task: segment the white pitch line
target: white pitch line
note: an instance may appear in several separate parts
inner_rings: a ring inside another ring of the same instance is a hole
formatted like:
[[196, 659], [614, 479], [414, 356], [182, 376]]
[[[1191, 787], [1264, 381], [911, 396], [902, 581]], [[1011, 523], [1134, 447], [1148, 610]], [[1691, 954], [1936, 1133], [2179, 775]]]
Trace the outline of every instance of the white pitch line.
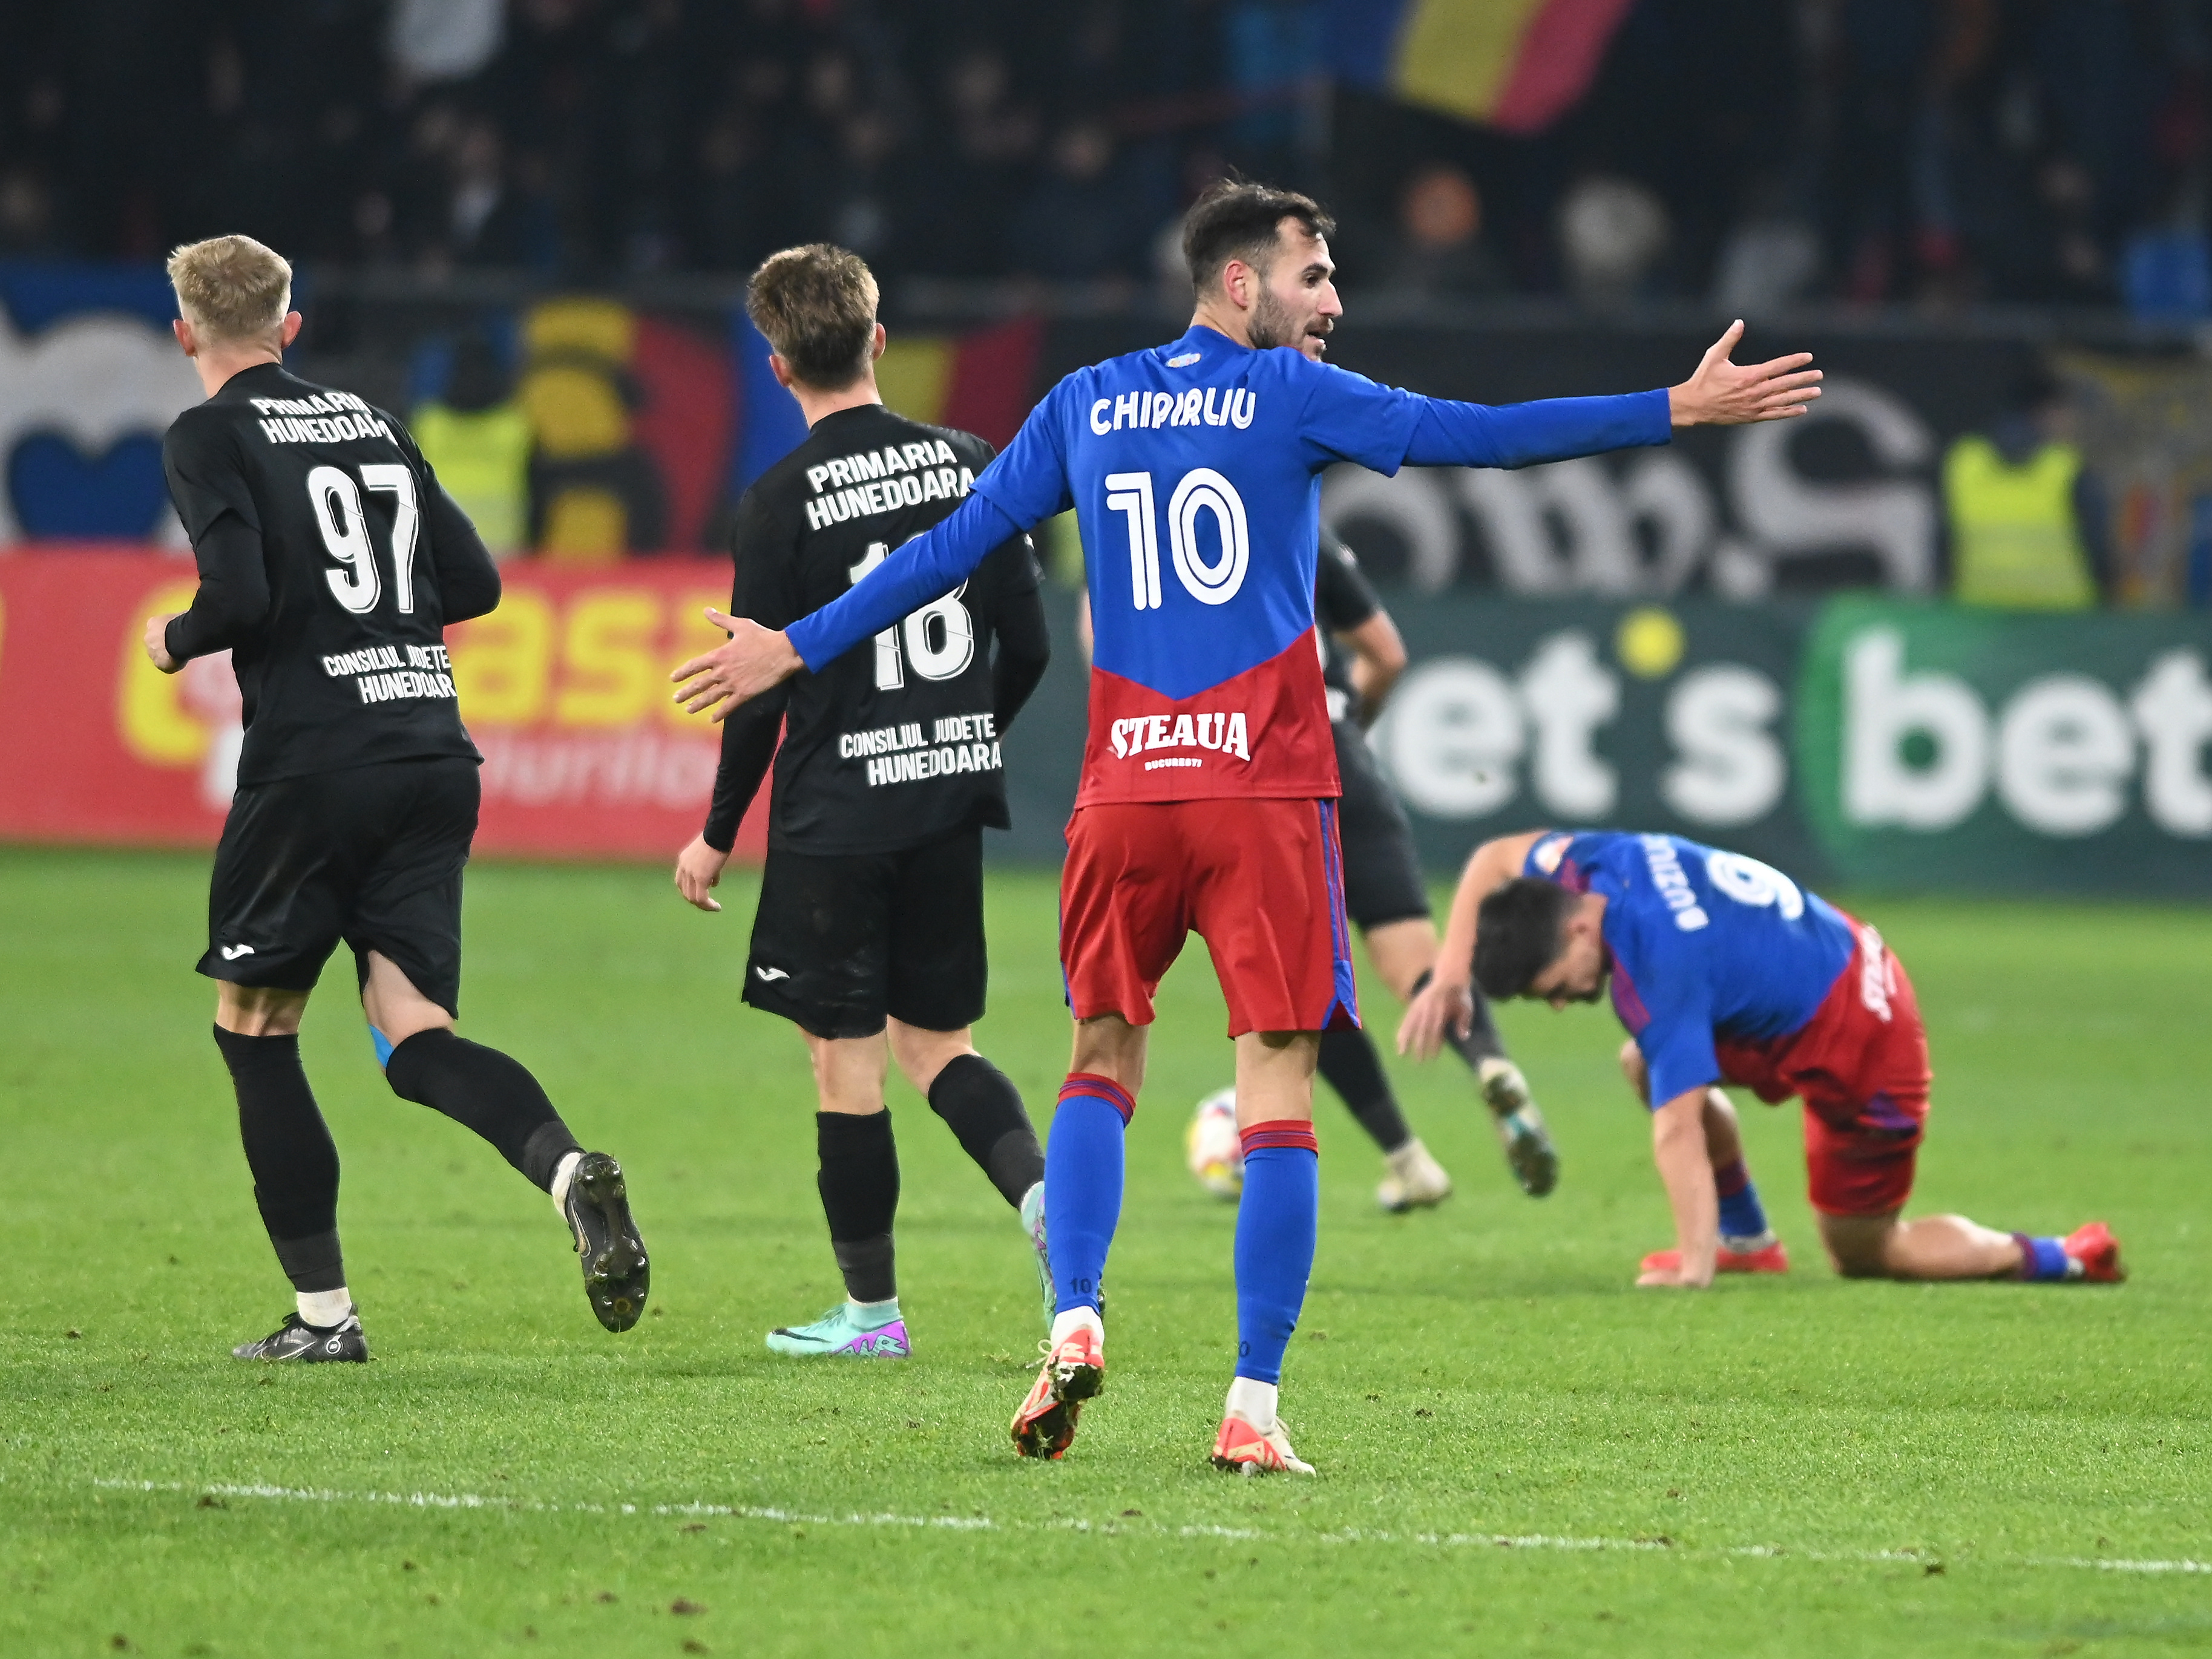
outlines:
[[[1209, 1524], [1169, 1527], [1153, 1522], [1132, 1529], [1122, 1518], [1099, 1523], [1075, 1517], [1047, 1523], [1000, 1523], [984, 1517], [922, 1517], [884, 1513], [817, 1514], [778, 1507], [693, 1502], [672, 1504], [562, 1503], [469, 1493], [349, 1492], [252, 1484], [169, 1482], [96, 1479], [89, 1484], [100, 1489], [340, 1505], [386, 1505], [434, 1510], [485, 1510], [526, 1513], [722, 1517], [800, 1526], [922, 1529], [1013, 1532], [1067, 1530], [1111, 1536], [1157, 1535], [1288, 1544], [1308, 1541], [1290, 1535]], [[1765, 1545], [1692, 1547], [1665, 1539], [1425, 1532], [1406, 1535], [1364, 1529], [1311, 1535], [1310, 1541], [1341, 1544], [1377, 1543], [1570, 1552], [1659, 1553], [1685, 1557], [1727, 1557], [1874, 1565], [1897, 1563], [1940, 1564], [1934, 1553], [1909, 1550], [1835, 1551]], [[2192, 1559], [2144, 1560], [2097, 1558], [1968, 1558], [1972, 1565], [2043, 1569], [2087, 1570], [2133, 1574], [2212, 1574], [2212, 1563]]]

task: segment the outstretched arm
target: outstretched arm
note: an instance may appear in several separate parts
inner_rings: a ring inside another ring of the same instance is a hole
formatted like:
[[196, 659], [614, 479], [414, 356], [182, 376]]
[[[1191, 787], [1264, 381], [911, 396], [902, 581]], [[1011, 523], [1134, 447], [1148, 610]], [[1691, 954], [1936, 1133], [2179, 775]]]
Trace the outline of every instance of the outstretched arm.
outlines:
[[711, 709], [713, 720], [721, 720], [744, 702], [805, 668], [818, 670], [853, 646], [958, 586], [994, 548], [1027, 529], [981, 494], [971, 493], [950, 516], [886, 558], [875, 570], [831, 603], [777, 632], [708, 608], [708, 618], [732, 634], [728, 643], [679, 666], [670, 677], [679, 685], [675, 698], [691, 713]]
[[1469, 991], [1479, 908], [1485, 897], [1521, 873], [1530, 849], [1547, 831], [1538, 830], [1486, 842], [1471, 856], [1456, 889], [1431, 982], [1409, 1004], [1398, 1035], [1398, 1052], [1426, 1062], [1437, 1055], [1447, 1032], [1463, 1037], [1469, 1028], [1474, 1006]]
[[1689, 379], [1672, 388], [1622, 396], [1554, 399], [1497, 406], [1422, 398], [1405, 461], [1418, 465], [1456, 464], [1511, 469], [1619, 449], [1665, 444], [1674, 427], [1753, 423], [1800, 416], [1820, 394], [1820, 371], [1809, 368], [1810, 353], [1794, 354], [1759, 365], [1735, 366], [1729, 359], [1745, 327], [1739, 320], [1709, 349]]

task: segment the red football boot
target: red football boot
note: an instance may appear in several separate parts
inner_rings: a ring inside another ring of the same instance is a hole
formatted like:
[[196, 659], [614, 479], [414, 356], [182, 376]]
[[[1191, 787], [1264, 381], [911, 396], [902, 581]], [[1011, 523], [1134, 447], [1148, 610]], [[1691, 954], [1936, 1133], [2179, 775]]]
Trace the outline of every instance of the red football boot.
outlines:
[[[1741, 1252], [1722, 1248], [1716, 1252], [1716, 1272], [1722, 1273], [1779, 1275], [1788, 1271], [1789, 1262], [1785, 1246], [1778, 1238], [1754, 1251]], [[1680, 1265], [1680, 1250], [1670, 1248], [1650, 1252], [1640, 1262], [1640, 1272], [1678, 1271]]]
[[2126, 1275], [2120, 1261], [2119, 1245], [2106, 1223], [2100, 1220], [2084, 1224], [2064, 1239], [2062, 1246], [2070, 1263], [2079, 1266], [2079, 1277], [2086, 1282], [2114, 1283], [2124, 1281]]

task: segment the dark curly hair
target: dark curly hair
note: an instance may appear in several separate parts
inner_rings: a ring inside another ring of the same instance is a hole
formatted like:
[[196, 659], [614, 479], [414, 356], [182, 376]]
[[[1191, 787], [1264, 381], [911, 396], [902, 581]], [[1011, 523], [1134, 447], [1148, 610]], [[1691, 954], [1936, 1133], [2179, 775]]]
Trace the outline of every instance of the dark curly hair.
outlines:
[[1522, 877], [1510, 881], [1486, 896], [1479, 907], [1477, 942], [1473, 962], [1474, 978], [1486, 996], [1496, 1001], [1524, 996], [1532, 980], [1562, 954], [1565, 924], [1578, 896], [1565, 888], [1536, 878]]

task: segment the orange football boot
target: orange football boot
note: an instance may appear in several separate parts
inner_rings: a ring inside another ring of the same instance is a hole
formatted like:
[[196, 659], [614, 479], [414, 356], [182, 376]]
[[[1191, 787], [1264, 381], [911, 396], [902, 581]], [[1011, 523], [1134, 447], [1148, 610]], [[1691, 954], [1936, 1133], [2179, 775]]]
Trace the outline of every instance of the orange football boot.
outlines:
[[1279, 1472], [1313, 1475], [1314, 1467], [1298, 1458], [1289, 1444], [1285, 1425], [1279, 1417], [1273, 1427], [1263, 1433], [1240, 1414], [1225, 1415], [1218, 1431], [1211, 1461], [1217, 1468], [1240, 1471], [1248, 1475]]
[[1103, 1335], [1094, 1327], [1078, 1325], [1055, 1346], [1046, 1342], [1047, 1355], [1036, 1381], [1012, 1421], [1012, 1434], [1018, 1456], [1055, 1460], [1061, 1457], [1073, 1439], [1082, 1402], [1097, 1396], [1103, 1388]]

